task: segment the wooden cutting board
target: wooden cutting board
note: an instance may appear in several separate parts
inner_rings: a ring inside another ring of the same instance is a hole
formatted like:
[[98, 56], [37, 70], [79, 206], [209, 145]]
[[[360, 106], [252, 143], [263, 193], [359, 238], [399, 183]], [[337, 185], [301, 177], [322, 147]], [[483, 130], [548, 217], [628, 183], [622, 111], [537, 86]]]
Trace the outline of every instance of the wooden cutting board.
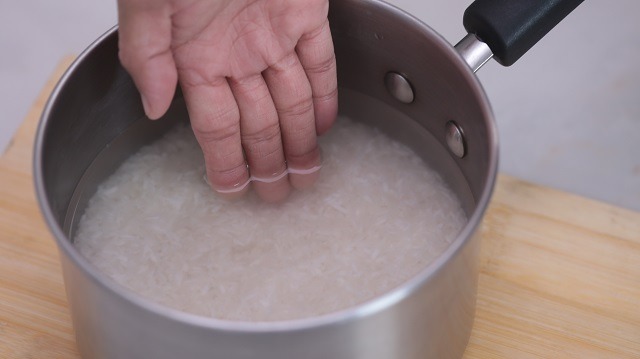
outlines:
[[[481, 230], [483, 238], [476, 320], [465, 358], [640, 358], [640, 213], [634, 212], [501, 175], [489, 210]], [[0, 158], [0, 358], [78, 358], [55, 244], [41, 217], [33, 190], [31, 169], [32, 145], [37, 122], [47, 97], [64, 70], [72, 62], [70, 58], [62, 62], [44, 89], [7, 149]]]

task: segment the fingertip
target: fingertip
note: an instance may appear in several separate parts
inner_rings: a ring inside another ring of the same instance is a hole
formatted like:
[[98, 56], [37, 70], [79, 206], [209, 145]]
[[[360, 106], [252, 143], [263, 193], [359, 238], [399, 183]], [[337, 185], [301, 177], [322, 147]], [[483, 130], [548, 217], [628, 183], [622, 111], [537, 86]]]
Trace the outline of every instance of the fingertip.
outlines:
[[138, 74], [137, 81], [143, 107], [145, 113], [148, 118], [153, 120], [158, 119], [164, 115], [168, 110], [174, 97], [177, 84], [177, 71], [174, 64], [172, 63], [158, 64], [156, 68], [151, 67]]
[[314, 100], [314, 111], [316, 122], [316, 131], [317, 135], [322, 135], [326, 133], [332, 127], [335, 122], [337, 118], [339, 109], [338, 105], [337, 92], [336, 95], [324, 101], [320, 100]]
[[166, 113], [170, 106], [174, 97], [178, 80], [177, 70], [170, 54], [161, 59], [147, 60], [146, 62], [134, 65], [123, 62], [131, 76], [135, 85], [139, 92], [142, 105], [145, 115], [149, 118], [154, 120], [160, 118]]
[[161, 116], [153, 107], [151, 103], [149, 102], [143, 92], [139, 95], [141, 96], [141, 100], [145, 114], [149, 119], [154, 120], [159, 119]]
[[143, 92], [140, 93], [142, 103], [145, 114], [148, 118], [152, 120], [156, 120], [162, 117], [168, 110], [171, 105], [175, 91], [175, 87], [172, 89], [167, 89], [162, 93], [159, 94], [159, 96], [147, 95]]

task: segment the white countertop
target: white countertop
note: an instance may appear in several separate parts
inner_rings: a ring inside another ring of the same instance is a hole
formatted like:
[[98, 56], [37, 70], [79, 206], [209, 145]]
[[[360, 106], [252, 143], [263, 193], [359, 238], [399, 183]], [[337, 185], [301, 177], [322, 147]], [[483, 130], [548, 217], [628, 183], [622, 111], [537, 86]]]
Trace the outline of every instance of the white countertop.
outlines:
[[[499, 128], [501, 144], [501, 171], [535, 182], [640, 211], [640, 20], [640, 0], [589, 0], [582, 4], [517, 63], [509, 68], [503, 68], [493, 61], [480, 70], [478, 74], [492, 102]], [[4, 148], [57, 63], [66, 54], [76, 54], [116, 22], [115, 0], [33, 0], [8, 2], [0, 13], [0, 112], [0, 149]], [[390, 2], [413, 14], [438, 31], [452, 44], [463, 38], [462, 13], [470, 1], [454, 0], [391, 0]]]

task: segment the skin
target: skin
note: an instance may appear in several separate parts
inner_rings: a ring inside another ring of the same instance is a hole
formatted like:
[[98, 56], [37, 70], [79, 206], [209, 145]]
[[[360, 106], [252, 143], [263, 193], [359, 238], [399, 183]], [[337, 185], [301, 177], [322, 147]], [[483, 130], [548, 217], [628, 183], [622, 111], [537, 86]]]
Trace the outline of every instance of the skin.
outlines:
[[[123, 65], [131, 75], [140, 92], [146, 115], [152, 119], [158, 119], [167, 111], [178, 83], [182, 89], [195, 135], [204, 153], [208, 179], [212, 188], [227, 197], [239, 197], [252, 186], [263, 200], [274, 202], [284, 200], [293, 188], [303, 189], [312, 185], [318, 177], [318, 171], [307, 174], [289, 174], [276, 181], [268, 182], [289, 169], [307, 170], [321, 165], [321, 159], [316, 137], [327, 131], [335, 121], [338, 105], [335, 55], [327, 18], [329, 0], [119, 0], [119, 56]], [[251, 177], [267, 180], [253, 182], [242, 190], [237, 191]]]

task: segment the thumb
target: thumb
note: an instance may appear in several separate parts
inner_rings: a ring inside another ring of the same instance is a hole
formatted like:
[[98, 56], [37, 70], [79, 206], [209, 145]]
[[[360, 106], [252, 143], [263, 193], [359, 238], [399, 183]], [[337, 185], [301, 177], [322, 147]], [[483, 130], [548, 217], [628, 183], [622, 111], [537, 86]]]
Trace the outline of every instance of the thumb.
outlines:
[[152, 119], [156, 119], [162, 116], [167, 111], [175, 92], [177, 81], [177, 70], [171, 50], [171, 8], [168, 1], [158, 0], [118, 0], [119, 31], [119, 57], [122, 64], [132, 77], [136, 86], [140, 92], [145, 114]]

